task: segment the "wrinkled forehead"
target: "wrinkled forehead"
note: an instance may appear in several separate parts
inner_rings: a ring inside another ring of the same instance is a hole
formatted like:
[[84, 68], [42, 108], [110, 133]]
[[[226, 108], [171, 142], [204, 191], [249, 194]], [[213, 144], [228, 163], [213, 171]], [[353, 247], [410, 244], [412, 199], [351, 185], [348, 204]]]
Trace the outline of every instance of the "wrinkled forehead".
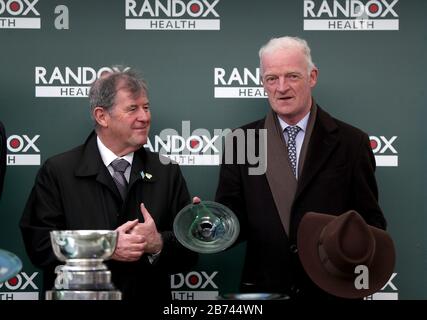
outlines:
[[120, 103], [120, 102], [125, 100], [129, 102], [130, 101], [144, 100], [144, 101], [148, 102], [148, 97], [146, 91], [141, 87], [137, 90], [131, 90], [126, 86], [122, 86], [118, 85], [116, 89], [115, 99], [115, 103]]

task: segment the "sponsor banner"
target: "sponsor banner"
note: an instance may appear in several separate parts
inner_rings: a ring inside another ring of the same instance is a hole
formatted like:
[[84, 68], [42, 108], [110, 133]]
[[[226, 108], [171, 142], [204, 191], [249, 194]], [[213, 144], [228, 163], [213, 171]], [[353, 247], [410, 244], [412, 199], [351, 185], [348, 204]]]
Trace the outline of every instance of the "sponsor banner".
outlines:
[[[266, 169], [266, 154], [265, 152], [267, 139], [266, 130], [262, 129], [257, 130], [253, 129], [246, 130], [240, 129], [235, 129], [232, 133], [231, 129], [214, 129], [212, 134], [209, 130], [202, 128], [191, 130], [190, 121], [182, 121], [182, 129], [180, 135], [175, 129], [169, 128], [164, 129], [152, 139], [148, 138], [144, 147], [153, 152], [158, 152], [160, 162], [164, 164], [169, 164], [172, 160], [181, 165], [193, 165], [197, 166], [218, 165], [224, 160], [224, 163], [229, 164], [234, 163], [243, 164], [247, 161], [250, 165], [248, 171], [249, 175], [257, 175], [264, 174]], [[228, 143], [224, 142], [227, 135], [229, 138]], [[236, 146], [236, 150], [232, 150], [234, 142]]]
[[163, 155], [167, 157], [180, 165], [187, 166], [215, 166], [220, 165], [221, 161], [221, 160], [219, 155], [191, 155], [169, 154], [165, 154]]
[[365, 300], [399, 300], [398, 288], [396, 286], [392, 281], [396, 277], [397, 273], [393, 273], [388, 281], [379, 292], [377, 292], [369, 296], [365, 297]]
[[366, 300], [399, 300], [398, 297], [398, 293], [396, 292], [377, 292], [379, 293], [375, 293], [367, 298]]
[[182, 121], [182, 125], [180, 133], [174, 129], [168, 128], [162, 130], [159, 134], [147, 139], [147, 143], [143, 146], [153, 152], [158, 152], [163, 156], [178, 163], [178, 164], [188, 166], [208, 166], [219, 165], [221, 162], [221, 154], [224, 136], [232, 130], [226, 129], [214, 129], [213, 133], [204, 128], [192, 129], [190, 121]]
[[36, 165], [40, 165], [41, 161], [40, 155], [38, 154], [24, 155], [19, 155], [7, 154], [6, 161], [8, 166], [15, 166]]
[[218, 273], [218, 271], [209, 272], [203, 271], [192, 271], [185, 274], [181, 273], [171, 275], [170, 278], [171, 281], [170, 286], [173, 300], [215, 300], [219, 294], [217, 285], [214, 280]]
[[7, 147], [6, 164], [10, 166], [40, 165], [41, 161], [40, 150], [37, 146], [35, 142], [39, 139], [40, 135], [36, 135], [31, 137], [27, 135], [18, 135], [14, 134], [9, 136], [6, 143]]
[[40, 29], [41, 27], [41, 22], [40, 18], [1, 18], [0, 16], [0, 28], [7, 29]]
[[173, 20], [169, 19], [126, 19], [126, 30], [191, 30], [220, 30], [220, 21], [212, 19], [196, 20], [174, 19]]
[[341, 31], [382, 31], [386, 30], [393, 31], [399, 30], [399, 18], [396, 7], [398, 0], [325, 0], [304, 0], [303, 4], [304, 30]]
[[220, 0], [125, 0], [125, 30], [181, 30], [185, 31], [192, 30], [220, 30], [220, 18], [216, 7]]
[[9, 293], [4, 292], [0, 292], [0, 301], [3, 300], [39, 300], [39, 293], [37, 292], [7, 292]]
[[80, 86], [76, 87], [68, 86], [39, 86], [35, 88], [35, 96], [38, 97], [88, 97], [89, 92], [90, 88], [89, 86]]
[[388, 155], [380, 156], [382, 155], [375, 155], [376, 164], [377, 166], [388, 167], [397, 167], [398, 165], [398, 156]]
[[214, 97], [217, 98], [265, 98], [267, 97], [267, 93], [265, 91], [263, 87], [215, 87], [214, 90]]
[[31, 275], [23, 271], [14, 277], [0, 284], [0, 300], [39, 300], [39, 289], [36, 284], [35, 280], [39, 273], [34, 271]]
[[41, 19], [39, 18], [40, 14], [36, 8], [36, 4], [37, 4], [39, 0], [0, 0], [0, 28], [7, 29], [41, 29]]
[[255, 68], [255, 70], [245, 67], [233, 67], [232, 69], [228, 69], [220, 67], [216, 67], [214, 70], [214, 98], [267, 98], [267, 94], [261, 84], [260, 72], [259, 68]]
[[372, 19], [368, 20], [359, 19], [351, 20], [317, 20], [306, 19], [304, 22], [304, 30], [316, 30], [339, 31], [360, 31], [383, 30], [399, 30], [399, 20], [392, 20], [388, 19], [384, 20], [376, 20]]
[[[111, 72], [120, 70], [116, 67], [103, 67], [97, 68], [86, 66], [82, 67], [56, 66], [52, 68], [41, 66], [36, 66], [34, 71], [35, 83], [35, 97], [58, 97], [77, 98], [88, 97], [90, 86], [94, 81], [102, 76], [106, 72]], [[124, 68], [124, 72], [130, 68]]]
[[171, 291], [172, 295], [172, 300], [217, 300], [219, 293], [218, 291]]
[[397, 138], [397, 136], [393, 136], [389, 138], [382, 136], [370, 136], [370, 141], [371, 147], [375, 156], [376, 165], [380, 167], [398, 167], [398, 153], [396, 149], [393, 145]]

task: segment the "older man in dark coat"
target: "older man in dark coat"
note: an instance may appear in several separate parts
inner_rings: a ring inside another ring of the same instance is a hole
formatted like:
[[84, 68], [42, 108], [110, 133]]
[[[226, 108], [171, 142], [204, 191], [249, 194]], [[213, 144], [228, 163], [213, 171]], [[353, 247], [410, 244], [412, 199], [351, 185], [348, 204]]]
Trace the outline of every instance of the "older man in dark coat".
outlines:
[[[304, 39], [290, 37], [274, 38], [260, 50], [260, 64], [263, 85], [267, 93], [271, 109], [265, 118], [240, 128], [246, 135], [250, 130], [255, 131], [255, 146], [259, 146], [260, 130], [267, 130], [266, 152], [267, 166], [265, 174], [251, 176], [249, 163], [223, 163], [221, 168], [216, 200], [231, 208], [238, 216], [242, 226], [240, 240], [247, 240], [247, 247], [241, 284], [242, 291], [281, 292], [296, 298], [331, 298], [328, 294], [316, 286], [307, 276], [299, 261], [296, 237], [299, 223], [304, 214], [311, 211], [336, 215], [352, 210], [358, 211], [368, 224], [385, 229], [386, 223], [378, 203], [378, 191], [374, 173], [375, 163], [368, 136], [360, 130], [334, 118], [318, 106], [312, 97], [311, 90], [316, 85], [318, 71], [311, 59], [310, 49]], [[242, 145], [235, 144], [234, 153], [243, 150]], [[255, 151], [262, 155], [262, 150]]]
[[[84, 144], [72, 150], [48, 159], [40, 169], [27, 203], [20, 224], [27, 252], [32, 262], [45, 270], [44, 279], [45, 290], [53, 289], [54, 269], [59, 263], [52, 250], [49, 235], [50, 230], [118, 229], [118, 244], [109, 264], [114, 284], [123, 294], [125, 300], [171, 300], [169, 275], [186, 269], [195, 263], [197, 256], [179, 244], [172, 232], [173, 220], [178, 211], [191, 201], [185, 181], [177, 164], [163, 165], [159, 155], [144, 149], [151, 121], [149, 103], [145, 82], [129, 71], [108, 73], [94, 83], [90, 92], [92, 116], [95, 121], [95, 132], [91, 133]], [[117, 169], [117, 163], [125, 164], [122, 169]]]

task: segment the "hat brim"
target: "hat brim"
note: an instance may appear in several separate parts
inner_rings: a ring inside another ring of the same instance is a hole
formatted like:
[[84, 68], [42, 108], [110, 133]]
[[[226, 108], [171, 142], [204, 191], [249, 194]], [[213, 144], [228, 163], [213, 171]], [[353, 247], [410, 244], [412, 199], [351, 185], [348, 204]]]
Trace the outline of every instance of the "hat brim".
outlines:
[[299, 226], [297, 237], [297, 244], [299, 256], [302, 264], [306, 272], [315, 284], [325, 291], [336, 296], [346, 298], [362, 298], [372, 294], [380, 290], [387, 282], [394, 271], [395, 261], [395, 254], [394, 245], [392, 240], [385, 231], [371, 226], [369, 227], [373, 234], [376, 242], [376, 248], [372, 262], [370, 266], [368, 266], [369, 288], [365, 289], [356, 289], [355, 281], [359, 274], [355, 272], [353, 277], [346, 278], [335, 276], [328, 272], [324, 267], [319, 256], [318, 247], [318, 241], [323, 228], [336, 217], [332, 215], [310, 212], [305, 214]]

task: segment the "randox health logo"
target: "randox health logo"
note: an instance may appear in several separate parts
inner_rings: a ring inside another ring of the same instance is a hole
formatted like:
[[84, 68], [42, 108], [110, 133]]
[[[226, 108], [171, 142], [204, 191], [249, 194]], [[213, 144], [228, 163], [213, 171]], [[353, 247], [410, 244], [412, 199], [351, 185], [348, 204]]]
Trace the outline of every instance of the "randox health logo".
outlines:
[[395, 147], [394, 144], [398, 136], [385, 137], [387, 136], [369, 136], [371, 148], [375, 156], [376, 165], [380, 167], [398, 167], [398, 152]]
[[209, 130], [202, 128], [192, 130], [190, 121], [182, 121], [181, 133], [171, 128], [164, 128], [159, 134], [147, 139], [147, 143], [143, 146], [153, 152], [158, 152], [163, 156], [160, 160], [168, 163], [172, 160], [183, 166], [215, 166], [221, 164], [221, 154], [224, 136], [232, 130], [226, 129], [214, 129], [213, 135]]
[[367, 31], [390, 30], [399, 30], [399, 16], [397, 13], [397, 5], [399, 0], [372, 0], [368, 1], [352, 0], [304, 0], [303, 4], [304, 26], [304, 30], [344, 31]]
[[170, 285], [172, 296], [172, 300], [215, 300], [219, 293], [218, 290], [218, 286], [213, 279], [218, 275], [218, 271], [209, 272], [203, 271], [192, 271], [185, 274], [181, 273], [170, 275]]
[[39, 272], [33, 272], [29, 273], [22, 271], [12, 278], [0, 284], [0, 301], [5, 300], [39, 300], [39, 289], [36, 283], [36, 278], [37, 280]]
[[267, 94], [261, 84], [260, 72], [259, 68], [236, 67], [230, 68], [216, 67], [214, 70], [214, 98], [267, 98]]
[[7, 29], [41, 29], [41, 22], [40, 15], [36, 7], [39, 0], [0, 0], [0, 28]]
[[161, 30], [165, 31], [170, 30], [220, 30], [220, 16], [217, 10], [217, 6], [221, 0], [153, 0], [125, 0], [125, 30]]
[[[51, 68], [42, 66], [36, 66], [34, 71], [35, 83], [35, 97], [60, 97], [79, 98], [88, 96], [91, 84], [105, 72], [109, 72], [118, 71], [118, 68], [103, 67], [97, 68], [86, 66], [82, 67], [56, 66]], [[126, 67], [123, 71], [130, 69]]]
[[16, 134], [11, 134], [7, 139], [6, 143], [7, 147], [6, 164], [9, 166], [35, 165], [38, 166], [41, 162], [40, 149], [38, 148], [36, 143], [40, 136], [41, 135], [28, 135], [24, 134], [20, 135]]

